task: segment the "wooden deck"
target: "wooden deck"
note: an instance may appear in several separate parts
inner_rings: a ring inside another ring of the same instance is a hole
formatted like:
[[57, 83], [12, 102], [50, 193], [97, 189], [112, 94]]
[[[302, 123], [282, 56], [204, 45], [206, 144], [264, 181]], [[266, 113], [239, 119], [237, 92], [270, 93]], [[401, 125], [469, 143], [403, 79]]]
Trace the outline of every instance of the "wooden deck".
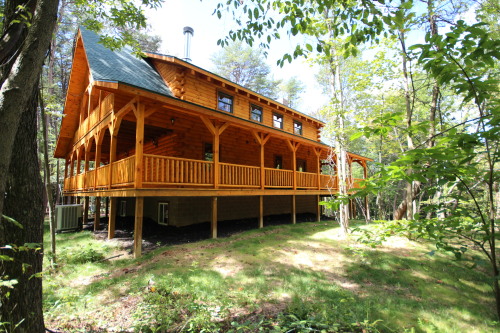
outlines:
[[[135, 170], [136, 162], [136, 156], [131, 156], [103, 166], [66, 178], [64, 182], [64, 191], [68, 193], [79, 191], [94, 191], [124, 188], [221, 188], [244, 189], [287, 189], [310, 190], [331, 190], [336, 191], [338, 187], [337, 177], [322, 174], [270, 168], [266, 168], [226, 163], [219, 163], [216, 169], [215, 162], [145, 154], [143, 155], [142, 186], [137, 187]], [[352, 187], [358, 187], [359, 179], [353, 179]], [[219, 175], [217, 184], [214, 175], [216, 171]]]

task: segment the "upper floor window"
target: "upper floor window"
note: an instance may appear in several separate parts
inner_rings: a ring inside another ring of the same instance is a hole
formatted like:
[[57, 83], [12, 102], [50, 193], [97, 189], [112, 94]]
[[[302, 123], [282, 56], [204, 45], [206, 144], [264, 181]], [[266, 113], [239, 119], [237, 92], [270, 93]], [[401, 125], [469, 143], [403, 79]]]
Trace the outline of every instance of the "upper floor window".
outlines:
[[298, 135], [302, 135], [303, 133], [302, 127], [302, 123], [297, 121], [294, 121], [294, 134]]
[[273, 116], [273, 126], [277, 128], [283, 129], [283, 115], [274, 113]]
[[226, 94], [222, 92], [218, 92], [218, 109], [224, 111], [232, 113], [233, 111], [233, 97], [230, 95]]
[[277, 169], [282, 169], [283, 167], [283, 160], [281, 155], [275, 155], [274, 163], [274, 167]]
[[251, 119], [255, 121], [262, 122], [263, 116], [263, 108], [252, 104], [250, 106], [250, 115]]

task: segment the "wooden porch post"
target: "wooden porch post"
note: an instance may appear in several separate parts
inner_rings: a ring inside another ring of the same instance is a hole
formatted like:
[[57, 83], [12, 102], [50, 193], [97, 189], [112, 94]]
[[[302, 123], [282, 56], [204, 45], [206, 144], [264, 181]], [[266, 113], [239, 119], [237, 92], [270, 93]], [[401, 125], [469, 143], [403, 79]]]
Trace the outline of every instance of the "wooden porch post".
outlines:
[[205, 116], [200, 116], [201, 120], [203, 121], [205, 125], [212, 134], [213, 136], [213, 152], [214, 174], [214, 187], [216, 190], [219, 186], [220, 178], [220, 167], [219, 163], [220, 149], [220, 135], [226, 130], [230, 123], [223, 123], [215, 124]]
[[94, 167], [95, 171], [94, 188], [97, 188], [98, 180], [98, 172], [100, 171], [96, 170], [100, 167], [101, 159], [102, 145], [102, 141], [104, 136], [104, 130], [102, 134], [100, 133], [96, 136], [95, 140], [96, 144], [95, 165]]
[[115, 197], [110, 197], [110, 212], [108, 222], [108, 239], [110, 239], [114, 238], [115, 232], [115, 223], [117, 208], [117, 198]]
[[143, 157], [144, 135], [145, 108], [143, 103], [139, 103], [137, 108], [134, 111], [136, 118], [136, 132], [135, 165], [135, 188], [141, 188], [143, 179]]
[[212, 211], [211, 218], [211, 236], [213, 239], [217, 238], [217, 197], [212, 197], [211, 204], [211, 213]]
[[319, 195], [317, 195], [316, 200], [317, 208], [316, 206], [317, 210], [317, 222], [320, 222], [321, 220], [321, 208], [320, 204], [319, 204], [321, 200], [321, 196]]
[[292, 218], [292, 224], [296, 224], [296, 196], [294, 195], [291, 196], [291, 200], [292, 212], [291, 211]]
[[95, 210], [94, 227], [94, 231], [95, 231], [99, 230], [100, 226], [100, 213], [101, 203], [101, 199], [100, 197], [96, 197], [95, 200]]
[[116, 159], [116, 158], [117, 136], [121, 122], [121, 118], [115, 118], [112, 122], [112, 124], [110, 130], [111, 137], [110, 144], [109, 165], [109, 180], [108, 187], [110, 190], [112, 186], [113, 174], [113, 163]]
[[86, 196], [84, 198], [84, 206], [83, 223], [84, 225], [88, 224], [89, 202], [89, 198], [90, 197]]
[[135, 213], [134, 234], [134, 258], [140, 257], [142, 253], [142, 240], [143, 218], [144, 197], [136, 197]]
[[270, 134], [258, 133], [256, 131], [252, 131], [252, 133], [259, 144], [260, 146], [260, 185], [261, 189], [264, 189], [265, 187], [265, 145], [270, 138]]
[[316, 156], [317, 160], [317, 189], [320, 190], [321, 188], [321, 159], [320, 161], [321, 149], [319, 148], [314, 148], [314, 152]]
[[259, 228], [263, 228], [264, 224], [264, 197], [265, 196], [261, 195], [259, 197]]
[[287, 139], [286, 142], [287, 142], [289, 147], [292, 152], [292, 158], [293, 178], [293, 189], [295, 190], [297, 187], [297, 178], [296, 153], [300, 145], [300, 143], [291, 141]]

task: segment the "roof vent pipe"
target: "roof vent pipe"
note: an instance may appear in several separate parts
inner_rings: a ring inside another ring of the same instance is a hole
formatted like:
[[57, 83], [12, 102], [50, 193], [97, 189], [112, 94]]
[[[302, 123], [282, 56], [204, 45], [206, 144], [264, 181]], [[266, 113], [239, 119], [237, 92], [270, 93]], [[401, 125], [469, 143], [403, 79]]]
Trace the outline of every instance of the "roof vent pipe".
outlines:
[[192, 27], [186, 26], [185, 28], [184, 26], [183, 32], [186, 37], [185, 40], [185, 55], [184, 60], [188, 62], [191, 62], [190, 53], [191, 41], [192, 35], [193, 37], [194, 31]]

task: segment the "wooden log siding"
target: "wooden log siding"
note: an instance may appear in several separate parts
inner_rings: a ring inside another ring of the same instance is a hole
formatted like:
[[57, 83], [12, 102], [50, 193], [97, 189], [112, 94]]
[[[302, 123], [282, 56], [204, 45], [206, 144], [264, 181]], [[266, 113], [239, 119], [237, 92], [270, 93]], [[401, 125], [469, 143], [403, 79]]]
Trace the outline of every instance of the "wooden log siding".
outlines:
[[253, 187], [257, 188], [260, 187], [261, 182], [260, 177], [260, 167], [249, 166], [232, 164], [226, 163], [220, 163], [220, 185], [225, 186], [249, 187]]
[[301, 172], [297, 172], [297, 188], [308, 188], [312, 189], [313, 188], [317, 188], [317, 174], [315, 173]]
[[124, 186], [132, 184], [134, 182], [135, 168], [135, 156], [130, 156], [130, 157], [117, 161], [112, 164], [112, 186]]
[[279, 187], [292, 188], [293, 186], [293, 171], [291, 170], [276, 169], [270, 168], [265, 168], [265, 187], [271, 187], [275, 188]]
[[144, 166], [143, 183], [153, 185], [177, 185], [181, 184], [190, 185], [200, 185], [202, 186], [213, 185], [213, 162], [208, 161], [196, 160], [154, 155], [144, 154]]

